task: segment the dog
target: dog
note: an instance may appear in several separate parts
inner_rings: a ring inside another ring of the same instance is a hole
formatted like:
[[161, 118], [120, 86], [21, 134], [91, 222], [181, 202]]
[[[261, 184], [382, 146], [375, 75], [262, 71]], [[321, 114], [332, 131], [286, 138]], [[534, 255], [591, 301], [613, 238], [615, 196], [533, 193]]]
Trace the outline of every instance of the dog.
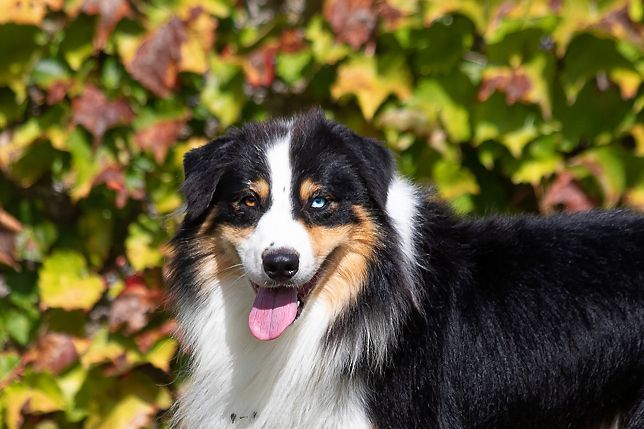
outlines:
[[182, 338], [191, 355], [188, 384], [176, 405], [172, 424], [187, 428], [537, 428], [541, 429], [644, 428], [644, 216], [624, 210], [598, 211], [569, 215], [466, 218], [457, 215], [431, 191], [411, 184], [396, 173], [393, 156], [380, 141], [362, 137], [316, 110], [294, 117], [246, 125], [184, 155], [186, 215], [170, 245], [167, 281], [176, 306]]

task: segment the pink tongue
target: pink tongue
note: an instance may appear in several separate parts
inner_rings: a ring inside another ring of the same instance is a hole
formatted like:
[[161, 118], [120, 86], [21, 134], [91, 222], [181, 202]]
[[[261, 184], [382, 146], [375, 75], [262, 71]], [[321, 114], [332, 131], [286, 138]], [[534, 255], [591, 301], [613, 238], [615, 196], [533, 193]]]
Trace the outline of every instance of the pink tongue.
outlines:
[[253, 306], [250, 312], [248, 321], [250, 330], [255, 337], [260, 340], [271, 340], [280, 336], [285, 330], [289, 326], [293, 323], [297, 314], [297, 288], [291, 287], [275, 287], [271, 288], [259, 287], [257, 293]]

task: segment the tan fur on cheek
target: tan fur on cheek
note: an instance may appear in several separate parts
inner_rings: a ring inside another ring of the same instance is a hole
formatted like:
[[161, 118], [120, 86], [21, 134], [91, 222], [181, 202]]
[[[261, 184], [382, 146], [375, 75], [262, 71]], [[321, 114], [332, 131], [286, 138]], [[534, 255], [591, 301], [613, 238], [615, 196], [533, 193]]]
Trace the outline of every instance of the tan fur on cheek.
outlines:
[[329, 227], [319, 226], [307, 227], [308, 232], [310, 237], [315, 257], [319, 261], [324, 260], [333, 250], [347, 241], [351, 233], [351, 225], [343, 225], [336, 227]]
[[[313, 237], [314, 245], [326, 251], [335, 241], [338, 245], [329, 250], [327, 264], [317, 286], [312, 293], [323, 300], [336, 315], [356, 300], [366, 283], [369, 264], [374, 254], [378, 239], [377, 226], [362, 206], [353, 206], [353, 210], [359, 221], [356, 225], [345, 225], [339, 228], [334, 228], [334, 233], [316, 243]], [[343, 240], [338, 239], [340, 234], [344, 236]]]
[[204, 292], [216, 281], [234, 281], [244, 274], [240, 259], [235, 249], [235, 247], [249, 236], [252, 232], [252, 228], [240, 228], [227, 225], [221, 225], [216, 227], [212, 233], [199, 234], [194, 244], [194, 251], [203, 256], [196, 268], [198, 280], [199, 284]]

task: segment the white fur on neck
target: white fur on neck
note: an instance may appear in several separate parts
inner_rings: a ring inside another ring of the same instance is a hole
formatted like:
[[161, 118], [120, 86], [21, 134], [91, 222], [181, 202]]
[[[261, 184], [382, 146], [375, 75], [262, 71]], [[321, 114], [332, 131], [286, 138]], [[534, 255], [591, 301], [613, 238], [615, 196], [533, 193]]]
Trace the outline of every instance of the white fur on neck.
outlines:
[[392, 180], [388, 190], [386, 209], [388, 215], [398, 235], [401, 249], [404, 257], [406, 266], [413, 267], [417, 265], [419, 259], [416, 253], [416, 244], [417, 226], [418, 206], [420, 201], [417, 190], [411, 183], [396, 175]]
[[358, 382], [349, 382], [334, 364], [334, 360], [328, 360], [323, 357], [322, 340], [328, 326], [330, 313], [322, 302], [311, 300], [298, 320], [280, 338], [264, 343], [252, 337], [246, 321], [255, 295], [246, 280], [234, 284], [211, 284], [207, 298], [196, 308], [184, 309], [181, 322], [185, 330], [194, 357], [191, 380], [177, 408], [175, 419], [182, 428], [199, 429], [228, 427], [239, 428], [315, 428], [319, 427], [366, 428], [370, 426], [365, 412], [363, 386]]

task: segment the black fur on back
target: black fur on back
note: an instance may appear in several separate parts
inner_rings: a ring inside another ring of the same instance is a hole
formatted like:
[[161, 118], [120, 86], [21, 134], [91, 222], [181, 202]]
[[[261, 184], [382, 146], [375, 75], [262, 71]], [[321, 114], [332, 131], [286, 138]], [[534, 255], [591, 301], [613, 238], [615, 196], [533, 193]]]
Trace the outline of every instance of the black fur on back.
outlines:
[[644, 217], [625, 211], [601, 212], [543, 217], [490, 218], [477, 220], [458, 219], [440, 204], [429, 202], [423, 208], [421, 255], [426, 255], [427, 269], [423, 271], [425, 316], [408, 310], [394, 349], [390, 351], [384, 371], [365, 366], [361, 368], [370, 392], [370, 410], [377, 428], [427, 427], [450, 428], [591, 428], [609, 424], [619, 414], [620, 428], [644, 428]]

